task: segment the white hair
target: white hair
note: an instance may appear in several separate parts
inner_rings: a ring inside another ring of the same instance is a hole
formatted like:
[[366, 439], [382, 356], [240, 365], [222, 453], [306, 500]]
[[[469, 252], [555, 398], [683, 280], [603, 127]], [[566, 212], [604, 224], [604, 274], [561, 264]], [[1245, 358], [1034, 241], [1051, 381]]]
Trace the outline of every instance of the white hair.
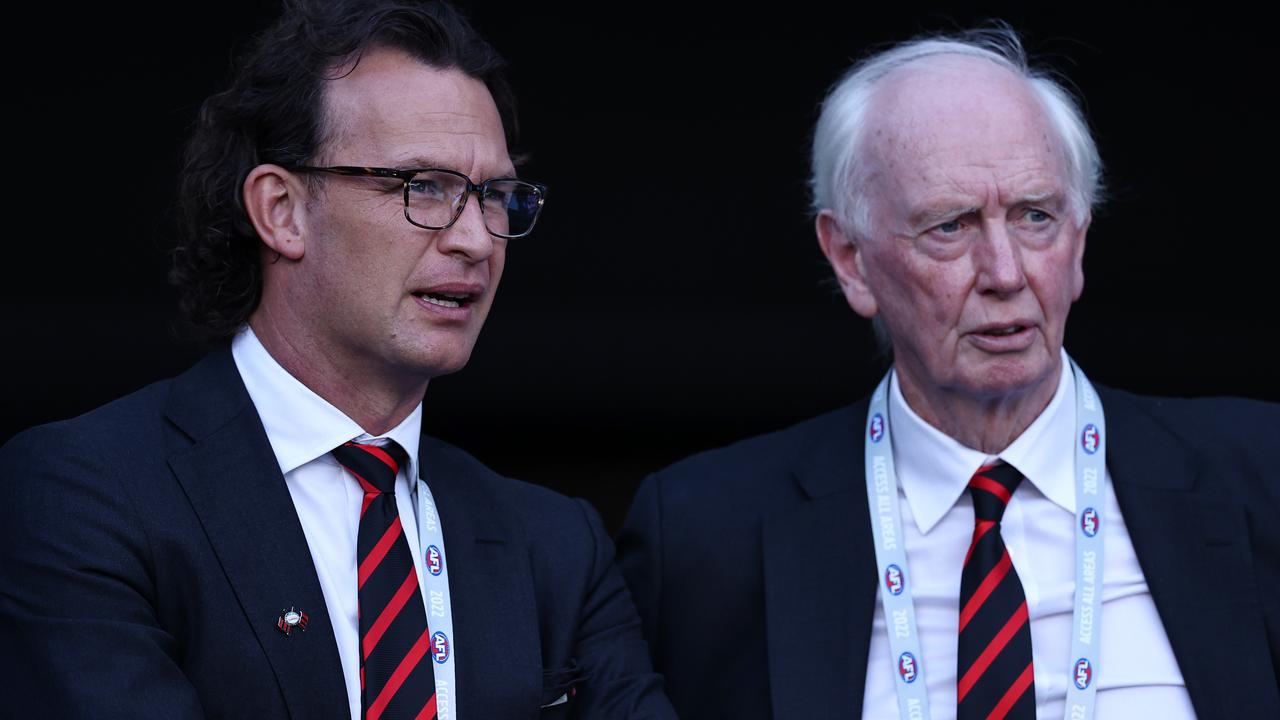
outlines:
[[1030, 67], [1017, 32], [1003, 23], [993, 28], [967, 31], [953, 36], [930, 36], [909, 41], [873, 55], [855, 64], [826, 95], [814, 135], [810, 182], [815, 214], [830, 208], [845, 232], [864, 235], [870, 232], [870, 213], [861, 181], [865, 150], [861, 143], [868, 121], [867, 110], [877, 83], [892, 71], [947, 55], [961, 55], [985, 59], [1022, 77], [1043, 107], [1050, 122], [1060, 138], [1068, 175], [1069, 195], [1077, 222], [1082, 223], [1102, 197], [1102, 163], [1085, 119], [1072, 94], [1043, 70]]

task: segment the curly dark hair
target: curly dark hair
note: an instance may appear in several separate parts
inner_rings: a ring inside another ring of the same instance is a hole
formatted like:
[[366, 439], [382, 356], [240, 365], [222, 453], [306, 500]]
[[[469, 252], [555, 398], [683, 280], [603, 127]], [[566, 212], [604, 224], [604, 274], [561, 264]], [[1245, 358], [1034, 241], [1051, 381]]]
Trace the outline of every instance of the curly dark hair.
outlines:
[[311, 163], [324, 140], [323, 96], [325, 82], [351, 70], [362, 53], [376, 47], [401, 50], [437, 69], [455, 69], [486, 84], [501, 116], [509, 147], [514, 147], [517, 131], [513, 94], [505, 74], [505, 62], [457, 10], [442, 2], [411, 2], [399, 0], [286, 0], [282, 15], [269, 29], [258, 35], [233, 66], [231, 87], [208, 98], [202, 105], [186, 149], [179, 187], [180, 233], [172, 254], [170, 282], [178, 288], [185, 335], [199, 344], [210, 345], [233, 336], [259, 304], [262, 292], [260, 241], [249, 220], [242, 199], [242, 185], [250, 170], [266, 162], [288, 167]]

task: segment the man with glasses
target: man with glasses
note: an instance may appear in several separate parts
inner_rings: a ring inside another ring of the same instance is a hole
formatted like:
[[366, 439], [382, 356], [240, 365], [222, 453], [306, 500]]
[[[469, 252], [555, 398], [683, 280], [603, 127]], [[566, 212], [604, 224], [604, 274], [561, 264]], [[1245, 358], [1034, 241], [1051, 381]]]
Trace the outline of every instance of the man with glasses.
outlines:
[[5, 709], [15, 716], [335, 718], [671, 717], [600, 521], [588, 504], [497, 476], [457, 448], [420, 434], [424, 395], [430, 379], [463, 368], [495, 296], [509, 243], [520, 243], [534, 229], [547, 189], [518, 178], [507, 148], [515, 124], [500, 57], [446, 4], [326, 2], [292, 4], [241, 60], [229, 89], [207, 99], [189, 146], [181, 189], [186, 235], [175, 250], [173, 274], [187, 315], [216, 348], [192, 370], [76, 419], [30, 430], [7, 444], [0, 459], [0, 677], [5, 678]]

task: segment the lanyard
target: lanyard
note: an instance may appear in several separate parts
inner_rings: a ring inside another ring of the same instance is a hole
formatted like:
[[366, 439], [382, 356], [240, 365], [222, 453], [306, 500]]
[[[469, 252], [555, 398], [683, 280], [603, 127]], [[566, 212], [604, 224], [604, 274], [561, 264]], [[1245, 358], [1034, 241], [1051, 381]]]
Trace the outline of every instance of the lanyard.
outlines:
[[[888, 404], [889, 375], [885, 376], [871, 397], [866, 426], [865, 473], [871, 524], [880, 581], [880, 590], [895, 675], [900, 717], [924, 720], [930, 717], [928, 698], [905, 549], [901, 533], [902, 519], [899, 505]], [[1100, 401], [1083, 372], [1071, 361], [1076, 390], [1074, 463], [1076, 510], [1075, 529], [1075, 593], [1069, 679], [1064, 715], [1065, 720], [1089, 720], [1093, 718], [1099, 650], [1102, 594], [1100, 586], [1103, 563], [1102, 515], [1104, 511], [1102, 489], [1105, 478], [1105, 421]]]
[[453, 629], [449, 583], [449, 571], [446, 561], [444, 537], [439, 513], [430, 489], [426, 482], [420, 479], [417, 488], [417, 510], [418, 530], [423, 566], [426, 572], [424, 579], [429, 630], [432, 634], [427, 656], [435, 663], [433, 668], [436, 688], [436, 709], [438, 720], [454, 720], [457, 716]]

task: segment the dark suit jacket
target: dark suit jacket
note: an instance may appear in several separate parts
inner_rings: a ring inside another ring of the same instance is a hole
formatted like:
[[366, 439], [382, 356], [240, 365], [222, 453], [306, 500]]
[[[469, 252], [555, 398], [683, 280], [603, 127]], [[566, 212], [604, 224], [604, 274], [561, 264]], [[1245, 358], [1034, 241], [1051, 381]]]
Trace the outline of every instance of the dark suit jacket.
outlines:
[[[174, 380], [158, 383], [79, 418], [26, 431], [0, 450], [0, 673], [4, 712], [16, 717], [137, 718], [244, 717], [258, 718], [350, 718], [344, 682], [326, 605], [299, 521], [257, 413], [225, 348]], [[420, 462], [442, 515], [451, 567], [459, 707], [463, 718], [673, 717], [648, 658], [631, 600], [613, 563], [613, 547], [588, 504], [498, 476], [449, 444], [423, 437]], [[309, 629], [286, 636], [275, 627], [281, 613], [292, 606], [309, 613]], [[579, 692], [570, 704], [539, 712], [571, 686]]]
[[[657, 669], [666, 676], [668, 694], [682, 718], [782, 719], [860, 718], [877, 580], [863, 473], [864, 401], [788, 429], [693, 457], [645, 480], [619, 540], [619, 560], [642, 617]], [[1197, 713], [1201, 718], [1280, 717], [1276, 670], [1280, 663], [1280, 406], [1241, 400], [1160, 400], [1100, 388], [1109, 433], [1107, 462], [1126, 524]]]

